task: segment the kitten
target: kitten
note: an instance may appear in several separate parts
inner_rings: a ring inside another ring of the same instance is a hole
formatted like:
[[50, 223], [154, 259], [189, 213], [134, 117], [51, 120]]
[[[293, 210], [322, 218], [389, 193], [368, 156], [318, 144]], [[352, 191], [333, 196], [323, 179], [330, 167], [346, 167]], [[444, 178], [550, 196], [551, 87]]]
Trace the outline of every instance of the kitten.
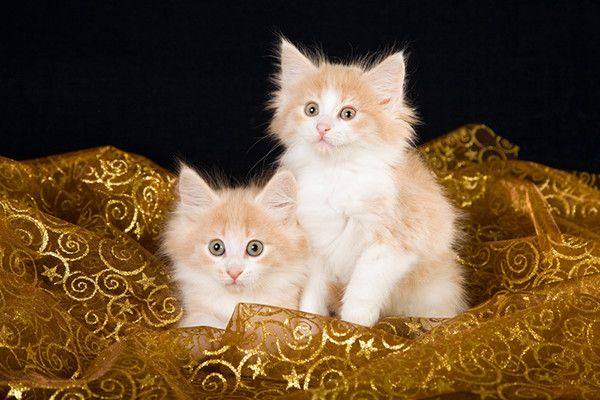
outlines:
[[166, 220], [162, 240], [162, 252], [170, 259], [174, 281], [178, 284], [183, 301], [184, 317], [179, 326], [184, 327], [204, 325], [225, 328], [237, 303], [248, 302], [298, 309], [301, 289], [305, 279], [310, 249], [308, 236], [296, 219], [296, 184], [293, 175], [288, 171], [277, 172], [262, 189], [255, 186], [234, 189], [230, 188], [213, 189], [191, 168], [182, 165], [179, 175], [178, 189], [179, 195], [174, 211]]
[[392, 54], [371, 66], [359, 63], [346, 65], [329, 63], [323, 56], [309, 58], [283, 38], [280, 50], [280, 71], [274, 80], [277, 86], [269, 106], [274, 112], [269, 130], [285, 147], [280, 163], [296, 175], [298, 190], [297, 213], [300, 222], [308, 232], [318, 261], [311, 270], [301, 301], [301, 310], [321, 314], [327, 314], [327, 289], [332, 280], [344, 286], [340, 316], [344, 320], [370, 326], [384, 316], [452, 317], [467, 309], [462, 266], [458, 263], [454, 249], [458, 241], [457, 213], [413, 146], [415, 114], [404, 98], [405, 63], [402, 51]]

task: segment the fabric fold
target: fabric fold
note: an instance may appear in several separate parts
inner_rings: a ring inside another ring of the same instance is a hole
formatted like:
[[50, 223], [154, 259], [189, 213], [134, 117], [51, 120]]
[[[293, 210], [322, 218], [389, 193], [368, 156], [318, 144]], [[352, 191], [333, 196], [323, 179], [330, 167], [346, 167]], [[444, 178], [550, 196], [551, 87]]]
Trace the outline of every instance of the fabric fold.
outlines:
[[164, 260], [156, 252], [161, 226], [174, 198], [175, 175], [143, 157], [108, 146], [24, 161], [0, 159], [0, 394], [13, 399], [122, 398], [136, 399], [255, 398], [335, 399], [392, 398], [422, 399], [531, 398], [599, 398], [600, 388], [600, 220], [600, 195], [596, 171], [568, 172], [517, 159], [519, 148], [483, 125], [469, 124], [419, 147], [432, 172], [447, 189], [449, 197], [463, 213], [464, 247], [459, 257], [466, 270], [472, 308], [452, 319], [429, 319], [418, 316], [397, 316], [384, 319], [372, 327], [357, 326], [341, 320], [258, 304], [239, 304], [225, 330], [206, 327], [176, 328], [183, 311]]

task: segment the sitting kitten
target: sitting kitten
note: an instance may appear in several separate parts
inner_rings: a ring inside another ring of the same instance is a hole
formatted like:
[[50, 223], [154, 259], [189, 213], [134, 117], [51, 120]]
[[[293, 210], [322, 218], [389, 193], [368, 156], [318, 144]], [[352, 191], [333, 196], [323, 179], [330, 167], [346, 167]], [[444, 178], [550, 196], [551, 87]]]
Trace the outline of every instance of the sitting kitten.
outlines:
[[178, 283], [183, 302], [184, 316], [180, 326], [184, 327], [204, 325], [225, 328], [237, 303], [248, 302], [298, 309], [301, 288], [304, 283], [310, 249], [308, 236], [296, 219], [296, 184], [293, 176], [288, 170], [276, 173], [262, 190], [256, 187], [212, 189], [195, 171], [186, 166], [182, 166], [178, 182], [179, 197], [174, 211], [167, 219], [162, 239], [162, 250], [171, 260], [174, 281]]
[[462, 267], [457, 261], [454, 249], [459, 236], [456, 226], [457, 214], [412, 144], [414, 133], [411, 123], [416, 121], [414, 111], [407, 105], [403, 94], [405, 71], [404, 56], [400, 51], [371, 66], [363, 64], [332, 64], [323, 57], [307, 57], [289, 42], [282, 40], [280, 52], [280, 73], [274, 78], [277, 85], [270, 104], [274, 114], [270, 127], [271, 133], [283, 143], [285, 150], [280, 162], [296, 176], [298, 188], [298, 219], [308, 232], [318, 261], [312, 269], [301, 301], [301, 310], [321, 314], [327, 314], [327, 288], [333, 282], [344, 286], [340, 317], [355, 324], [372, 325], [384, 316], [448, 317], [455, 316], [467, 308]]

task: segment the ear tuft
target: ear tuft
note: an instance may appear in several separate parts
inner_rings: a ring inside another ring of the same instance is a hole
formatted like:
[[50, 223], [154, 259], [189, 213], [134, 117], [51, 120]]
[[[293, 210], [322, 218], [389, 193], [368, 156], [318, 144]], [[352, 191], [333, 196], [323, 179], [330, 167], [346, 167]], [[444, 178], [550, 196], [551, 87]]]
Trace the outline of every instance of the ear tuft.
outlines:
[[182, 165], [179, 174], [179, 181], [178, 188], [181, 201], [184, 206], [194, 208], [204, 208], [209, 207], [218, 201], [218, 196], [210, 187], [198, 173], [191, 168], [183, 164]]
[[304, 55], [299, 49], [286, 39], [282, 37], [280, 48], [280, 77], [281, 83], [296, 82], [308, 73], [316, 70], [316, 67], [311, 60]]
[[403, 52], [397, 52], [387, 57], [382, 61], [376, 65], [365, 74], [366, 78], [379, 95], [384, 99], [382, 103], [386, 103], [398, 104], [402, 102], [404, 93], [403, 92], [405, 76], [405, 58]]
[[286, 169], [278, 172], [272, 177], [264, 188], [257, 197], [258, 201], [271, 212], [278, 216], [285, 224], [296, 220], [295, 215], [297, 195], [297, 188], [295, 179], [292, 173]]

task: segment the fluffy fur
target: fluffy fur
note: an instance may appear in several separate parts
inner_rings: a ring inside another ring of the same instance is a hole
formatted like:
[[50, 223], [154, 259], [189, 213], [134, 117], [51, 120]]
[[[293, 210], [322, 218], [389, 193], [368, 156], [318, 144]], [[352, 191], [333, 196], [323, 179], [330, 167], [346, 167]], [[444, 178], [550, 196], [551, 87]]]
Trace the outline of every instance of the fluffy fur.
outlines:
[[[174, 280], [178, 285], [183, 302], [184, 316], [180, 327], [205, 325], [221, 328], [226, 326], [237, 303], [250, 302], [298, 309], [300, 293], [306, 275], [307, 263], [310, 253], [310, 244], [306, 233], [298, 223], [296, 216], [296, 185], [293, 175], [285, 170], [274, 175], [264, 188], [253, 186], [234, 189], [230, 188], [212, 189], [192, 168], [181, 166], [178, 185], [179, 197], [174, 210], [167, 219], [162, 237], [162, 252], [170, 259]], [[252, 241], [259, 241], [263, 246], [262, 252], [256, 256], [249, 254], [248, 247]], [[218, 255], [211, 253], [211, 245], [216, 239], [224, 254]]]
[[374, 63], [332, 64], [322, 56], [306, 56], [287, 40], [282, 40], [280, 52], [280, 72], [275, 78], [276, 88], [269, 105], [274, 113], [269, 130], [285, 147], [280, 163], [293, 171], [298, 183], [298, 218], [309, 234], [317, 260], [311, 271], [301, 301], [301, 310], [325, 315], [331, 302], [326, 299], [331, 280], [343, 286], [340, 315], [342, 319], [364, 325], [373, 325], [383, 316], [402, 315], [425, 317], [452, 317], [466, 309], [463, 273], [454, 250], [458, 241], [457, 214], [413, 146], [415, 113], [405, 100], [404, 91], [405, 67], [403, 52], [396, 52]]

